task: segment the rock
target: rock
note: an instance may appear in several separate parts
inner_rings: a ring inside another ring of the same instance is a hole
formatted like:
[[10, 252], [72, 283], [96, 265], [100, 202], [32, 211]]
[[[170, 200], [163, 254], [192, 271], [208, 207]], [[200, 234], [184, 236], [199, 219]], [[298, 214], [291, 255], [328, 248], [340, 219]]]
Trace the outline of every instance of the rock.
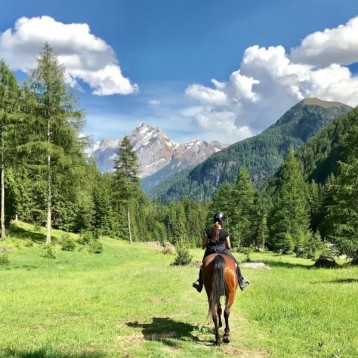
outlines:
[[270, 269], [272, 268], [268, 266], [261, 262], [246, 262], [242, 264], [240, 264], [240, 267], [243, 267], [257, 269]]
[[324, 256], [321, 255], [316, 261], [314, 265], [314, 267], [321, 268], [331, 268], [338, 267], [338, 265], [334, 259], [332, 257]]

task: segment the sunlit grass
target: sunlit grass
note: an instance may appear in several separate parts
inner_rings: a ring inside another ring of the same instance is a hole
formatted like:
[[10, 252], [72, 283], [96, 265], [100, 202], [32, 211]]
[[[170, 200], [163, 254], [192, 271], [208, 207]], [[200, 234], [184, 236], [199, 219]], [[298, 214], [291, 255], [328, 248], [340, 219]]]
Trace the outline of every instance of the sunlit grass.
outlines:
[[[174, 260], [174, 256], [163, 254], [160, 248], [138, 243], [132, 245], [124, 241], [102, 238], [104, 250], [100, 255], [90, 254], [85, 246], [77, 245], [75, 252], [62, 251], [60, 245], [56, 244], [56, 259], [45, 258], [43, 243], [38, 235], [33, 233], [33, 227], [22, 224], [22, 230], [15, 233], [4, 242], [0, 242], [0, 247], [8, 250], [9, 265], [0, 265], [0, 357], [222, 357], [358, 357], [357, 320], [358, 268], [345, 266], [333, 270], [312, 268], [313, 261], [267, 253], [250, 255], [252, 261], [264, 261], [272, 269], [260, 270], [243, 268], [243, 273], [252, 283], [245, 292], [238, 292], [231, 316], [231, 343], [218, 348], [213, 345], [212, 323], [207, 315], [207, 305], [205, 293], [198, 294], [190, 285], [197, 277], [198, 270], [195, 266], [175, 267], [170, 265]], [[203, 251], [197, 249], [192, 251], [195, 260], [201, 260]], [[60, 239], [62, 232], [53, 232], [55, 241]], [[240, 262], [246, 257], [242, 254], [235, 254]]]

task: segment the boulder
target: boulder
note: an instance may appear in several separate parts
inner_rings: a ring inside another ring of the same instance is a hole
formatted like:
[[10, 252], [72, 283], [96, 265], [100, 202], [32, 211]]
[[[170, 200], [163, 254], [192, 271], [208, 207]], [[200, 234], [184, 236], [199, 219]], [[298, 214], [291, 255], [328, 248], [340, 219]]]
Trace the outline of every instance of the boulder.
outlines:
[[335, 260], [331, 257], [321, 255], [315, 262], [314, 267], [321, 268], [331, 268], [338, 267], [338, 265]]

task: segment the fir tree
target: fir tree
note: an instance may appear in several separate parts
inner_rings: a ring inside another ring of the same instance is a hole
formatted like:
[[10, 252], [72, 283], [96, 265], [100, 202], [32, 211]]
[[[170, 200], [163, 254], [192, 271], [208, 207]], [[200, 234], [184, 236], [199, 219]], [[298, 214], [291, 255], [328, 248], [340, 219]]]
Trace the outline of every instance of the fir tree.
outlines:
[[130, 244], [132, 241], [131, 221], [130, 208], [131, 201], [138, 193], [139, 188], [138, 165], [137, 163], [138, 159], [128, 138], [124, 137], [119, 146], [118, 151], [118, 157], [115, 162], [114, 185], [114, 197], [118, 204], [117, 208], [119, 211], [124, 208], [127, 216], [127, 226]]
[[331, 227], [332, 231], [327, 236], [336, 243], [341, 253], [346, 255], [352, 259], [352, 263], [358, 264], [358, 145], [358, 108], [349, 113], [351, 125], [345, 138], [344, 143], [347, 155], [345, 162], [340, 162], [340, 170], [336, 181], [331, 184], [331, 202], [328, 206], [328, 216], [327, 221], [331, 222]]
[[13, 136], [16, 123], [19, 117], [18, 112], [19, 95], [20, 93], [18, 84], [14, 74], [5, 63], [2, 59], [0, 62], [0, 149], [1, 183], [1, 237], [3, 240], [6, 236], [5, 225], [5, 176], [6, 167], [10, 162], [10, 158], [14, 158], [13, 141], [14, 141]]
[[250, 246], [253, 242], [253, 238], [254, 222], [253, 218], [254, 202], [254, 198], [255, 190], [252, 183], [247, 169], [241, 168], [232, 189], [232, 210], [231, 223], [230, 225], [232, 229], [230, 234], [238, 241], [238, 246]]
[[275, 200], [270, 222], [270, 227], [271, 247], [275, 250], [280, 250], [285, 253], [305, 247], [306, 241], [310, 239], [308, 205], [306, 195], [306, 185], [302, 175], [299, 163], [295, 157], [292, 147], [282, 168], [280, 182]]

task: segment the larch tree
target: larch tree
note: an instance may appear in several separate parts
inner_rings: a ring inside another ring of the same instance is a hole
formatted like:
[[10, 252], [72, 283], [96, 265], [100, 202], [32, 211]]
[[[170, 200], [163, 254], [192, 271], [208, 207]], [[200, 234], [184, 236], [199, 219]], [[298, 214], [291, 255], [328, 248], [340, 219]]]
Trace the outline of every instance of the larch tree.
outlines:
[[3, 60], [0, 60], [0, 145], [1, 187], [1, 237], [3, 240], [6, 236], [5, 219], [5, 176], [6, 166], [14, 156], [14, 139], [12, 135], [13, 134], [18, 116], [18, 109], [20, 90], [16, 78], [14, 74]]
[[139, 169], [138, 166], [138, 159], [128, 138], [124, 137], [120, 143], [118, 149], [118, 156], [115, 162], [115, 164], [113, 195], [118, 210], [125, 208], [127, 219], [127, 226], [130, 244], [133, 243], [132, 237], [130, 207], [132, 199], [136, 198], [139, 188], [140, 182], [138, 174]]
[[[71, 190], [71, 185], [76, 181], [68, 182], [69, 178], [73, 178], [75, 171], [75, 162], [81, 159], [81, 145], [78, 135], [83, 123], [83, 113], [77, 107], [76, 97], [65, 82], [64, 67], [60, 65], [57, 57], [50, 44], [46, 43], [37, 59], [37, 66], [24, 84], [27, 106], [27, 137], [22, 148], [27, 153], [27, 163], [31, 169], [36, 171], [37, 184], [46, 192], [41, 199], [46, 212], [46, 225], [47, 229], [46, 244], [51, 243], [52, 216], [54, 196], [54, 188], [56, 183], [58, 193]], [[55, 200], [59, 200], [58, 195]]]

